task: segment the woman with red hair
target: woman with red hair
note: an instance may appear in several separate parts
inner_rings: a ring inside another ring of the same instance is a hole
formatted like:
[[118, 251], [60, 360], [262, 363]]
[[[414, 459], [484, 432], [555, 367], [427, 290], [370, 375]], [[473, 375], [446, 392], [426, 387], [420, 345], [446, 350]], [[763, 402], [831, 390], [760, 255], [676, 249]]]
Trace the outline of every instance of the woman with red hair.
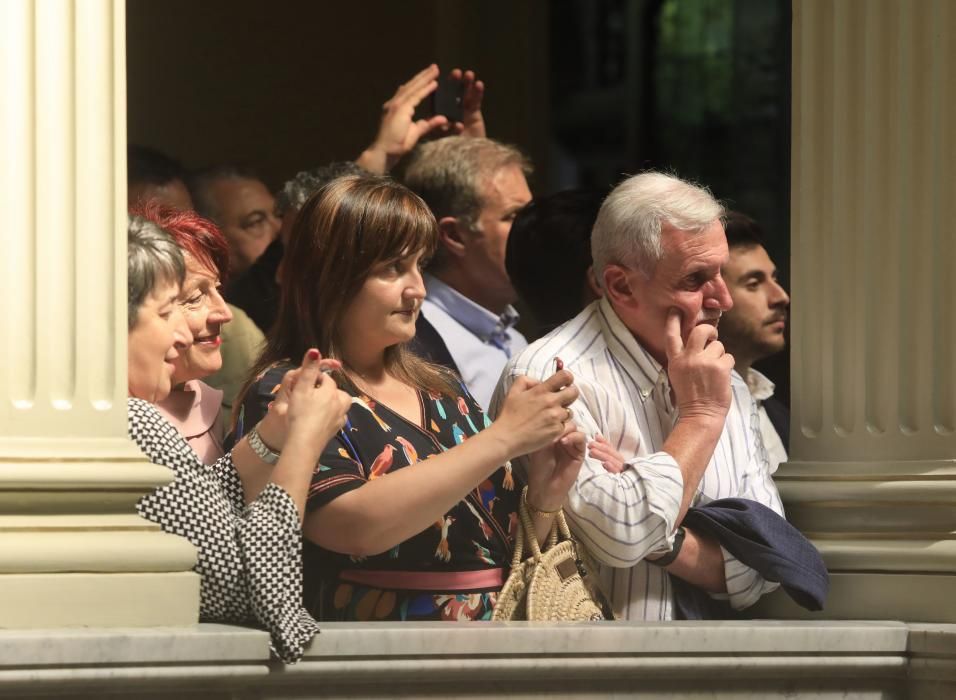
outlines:
[[167, 398], [157, 403], [158, 410], [185, 438], [204, 464], [211, 464], [223, 456], [224, 421], [221, 414], [222, 392], [200, 381], [222, 368], [222, 356], [220, 352], [222, 326], [232, 320], [232, 313], [221, 294], [228, 267], [228, 247], [224, 236], [215, 224], [192, 211], [183, 211], [154, 203], [134, 212], [168, 232], [182, 252], [186, 265], [186, 276], [179, 295], [181, 311], [194, 339], [193, 343], [173, 361], [172, 390]]

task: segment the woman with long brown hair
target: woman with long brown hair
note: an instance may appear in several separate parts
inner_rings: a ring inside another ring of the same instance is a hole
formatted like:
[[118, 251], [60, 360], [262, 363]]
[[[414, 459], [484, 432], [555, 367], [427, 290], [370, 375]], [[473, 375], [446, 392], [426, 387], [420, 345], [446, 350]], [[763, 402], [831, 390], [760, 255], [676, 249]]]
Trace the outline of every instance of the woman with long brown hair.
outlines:
[[520, 379], [505, 401], [498, 419], [492, 424], [455, 375], [410, 354], [405, 345], [414, 336], [416, 318], [425, 292], [420, 270], [437, 243], [437, 222], [421, 199], [389, 178], [352, 176], [332, 181], [305, 204], [295, 221], [285, 266], [279, 317], [243, 401], [236, 432], [261, 417], [288, 362], [312, 346], [343, 365], [334, 378], [353, 399], [346, 424], [325, 449], [313, 475], [305, 521], [305, 606], [320, 620], [488, 619], [510, 560], [521, 492], [512, 475], [509, 459], [531, 453], [526, 496], [540, 534], [549, 532], [553, 512], [560, 508], [584, 458], [584, 437], [572, 425], [568, 407], [579, 394], [568, 371], [559, 371], [542, 384]]

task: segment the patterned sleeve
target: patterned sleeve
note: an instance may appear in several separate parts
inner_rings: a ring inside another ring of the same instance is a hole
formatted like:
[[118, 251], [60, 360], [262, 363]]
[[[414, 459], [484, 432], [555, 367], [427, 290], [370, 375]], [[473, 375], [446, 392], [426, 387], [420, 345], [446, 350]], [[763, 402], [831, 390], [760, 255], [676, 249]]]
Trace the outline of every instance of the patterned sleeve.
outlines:
[[269, 404], [273, 401], [286, 372], [295, 367], [289, 362], [280, 362], [273, 365], [259, 375], [246, 392], [239, 407], [234, 431], [230, 438], [230, 446], [234, 446], [244, 435], [262, 420], [268, 411]]
[[[305, 508], [310, 511], [326, 504], [341, 494], [360, 486], [366, 481], [365, 472], [354, 444], [347, 437], [348, 426], [337, 434], [324, 448], [312, 480]], [[285, 374], [293, 365], [287, 362], [279, 362], [263, 372], [251, 386], [243, 399], [234, 437], [237, 441], [264, 417]]]
[[236, 537], [249, 584], [249, 603], [252, 615], [270, 633], [273, 652], [285, 663], [294, 663], [302, 656], [305, 647], [318, 631], [318, 624], [302, 606], [302, 543], [297, 510], [291, 497], [278, 485], [270, 482], [249, 507], [237, 526]]
[[128, 403], [129, 435], [152, 462], [168, 467], [175, 473], [174, 481], [140, 498], [136, 508], [142, 516], [160, 525], [163, 530], [186, 538], [198, 549], [196, 571], [201, 576], [200, 619], [207, 621], [246, 624], [253, 621], [270, 632], [273, 650], [283, 661], [292, 662], [298, 659], [304, 646], [316, 631], [316, 624], [301, 607], [302, 586], [301, 569], [301, 533], [295, 507], [290, 497], [278, 486], [271, 485], [248, 507], [242, 507], [241, 484], [237, 486], [239, 494], [229, 492], [239, 477], [224, 479], [223, 475], [235, 472], [229, 454], [212, 467], [203, 466], [178, 432], [148, 402], [131, 399]]
[[330, 502], [342, 494], [360, 487], [367, 482], [366, 470], [352, 440], [348, 439], [349, 422], [345, 428], [332, 439], [323, 451], [318, 466], [313, 475], [306, 503], [306, 511], [312, 511]]

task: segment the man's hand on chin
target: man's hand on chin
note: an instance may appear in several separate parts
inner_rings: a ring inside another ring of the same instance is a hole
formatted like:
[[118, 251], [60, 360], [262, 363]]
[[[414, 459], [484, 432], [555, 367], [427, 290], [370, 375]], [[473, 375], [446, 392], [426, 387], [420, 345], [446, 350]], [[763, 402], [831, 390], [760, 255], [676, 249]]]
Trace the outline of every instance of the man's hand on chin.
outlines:
[[672, 308], [667, 319], [665, 348], [668, 362], [667, 373], [681, 419], [691, 418], [717, 422], [722, 426], [731, 405], [731, 385], [730, 376], [734, 366], [734, 357], [726, 352], [722, 343], [717, 339], [717, 326], [705, 323], [695, 326], [691, 331], [685, 344], [681, 336], [681, 311]]

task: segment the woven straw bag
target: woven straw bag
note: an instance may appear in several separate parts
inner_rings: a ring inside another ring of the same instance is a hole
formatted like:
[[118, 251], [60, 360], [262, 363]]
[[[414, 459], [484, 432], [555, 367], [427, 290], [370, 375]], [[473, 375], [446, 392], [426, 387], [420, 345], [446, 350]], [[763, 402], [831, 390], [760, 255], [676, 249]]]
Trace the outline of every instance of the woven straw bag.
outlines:
[[[613, 620], [613, 614], [597, 582], [597, 569], [585, 548], [573, 539], [562, 511], [556, 514], [546, 551], [541, 552], [533, 525], [522, 495], [519, 506], [520, 520], [516, 536], [511, 572], [498, 596], [491, 620], [566, 621]], [[531, 556], [522, 562], [525, 538], [530, 546]]]

